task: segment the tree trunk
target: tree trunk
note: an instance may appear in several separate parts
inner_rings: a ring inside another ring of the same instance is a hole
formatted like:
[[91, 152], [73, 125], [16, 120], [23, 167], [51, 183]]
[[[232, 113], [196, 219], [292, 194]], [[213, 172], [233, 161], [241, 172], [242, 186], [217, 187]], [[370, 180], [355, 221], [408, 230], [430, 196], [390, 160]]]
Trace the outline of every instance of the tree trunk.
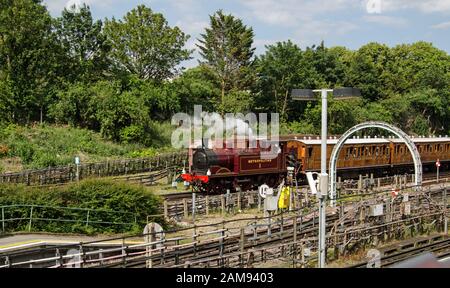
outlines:
[[287, 105], [288, 98], [289, 92], [290, 91], [286, 90], [285, 95], [283, 106], [281, 113], [281, 117], [284, 119], [286, 109]]
[[221, 107], [222, 105], [221, 109], [222, 115], [223, 116], [225, 111], [224, 110], [224, 106], [225, 90], [225, 79], [222, 79], [221, 86]]
[[276, 113], [279, 113], [279, 107], [278, 94], [276, 88], [274, 90], [275, 99], [275, 103], [276, 107], [275, 106], [276, 110]]
[[41, 106], [40, 109], [40, 123], [42, 126], [43, 120], [43, 106]]

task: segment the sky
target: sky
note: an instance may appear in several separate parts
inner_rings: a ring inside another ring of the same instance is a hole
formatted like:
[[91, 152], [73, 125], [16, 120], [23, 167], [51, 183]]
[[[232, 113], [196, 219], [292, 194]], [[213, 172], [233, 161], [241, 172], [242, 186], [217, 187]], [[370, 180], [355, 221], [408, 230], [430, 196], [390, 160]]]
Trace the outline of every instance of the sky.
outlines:
[[[113, 18], [121, 18], [129, 11], [138, 5], [143, 4], [164, 15], [170, 26], [177, 26], [191, 36], [186, 46], [190, 49], [195, 49], [197, 40], [209, 23], [209, 15], [220, 9], [242, 19], [245, 25], [252, 27], [255, 35], [254, 44], [257, 54], [264, 53], [265, 46], [289, 39], [303, 48], [324, 41], [326, 47], [343, 46], [354, 50], [370, 42], [378, 42], [393, 46], [404, 43], [411, 43], [422, 40], [433, 43], [437, 47], [450, 53], [450, 0], [83, 0], [43, 0], [53, 17], [60, 16], [62, 9], [75, 4], [85, 3], [90, 6], [93, 16], [98, 19]], [[193, 59], [184, 63], [185, 68], [197, 65], [198, 53], [196, 52]]]

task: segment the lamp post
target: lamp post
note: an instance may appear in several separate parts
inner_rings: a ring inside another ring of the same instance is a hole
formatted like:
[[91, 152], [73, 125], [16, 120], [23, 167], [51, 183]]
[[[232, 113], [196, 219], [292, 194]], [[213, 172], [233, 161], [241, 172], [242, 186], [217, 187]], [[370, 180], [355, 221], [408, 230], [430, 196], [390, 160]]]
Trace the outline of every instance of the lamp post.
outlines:
[[338, 97], [342, 99], [360, 96], [360, 91], [355, 88], [338, 88], [336, 89], [320, 89], [316, 90], [304, 89], [296, 89], [292, 90], [292, 100], [309, 101], [315, 100], [313, 93], [316, 92], [321, 92], [322, 107], [321, 128], [321, 171], [319, 175], [319, 192], [317, 195], [319, 202], [319, 230], [318, 253], [318, 264], [319, 268], [325, 268], [326, 248], [326, 211], [325, 206], [327, 198], [329, 187], [327, 169], [327, 105], [328, 107], [327, 100], [328, 92], [333, 92], [334, 96]]

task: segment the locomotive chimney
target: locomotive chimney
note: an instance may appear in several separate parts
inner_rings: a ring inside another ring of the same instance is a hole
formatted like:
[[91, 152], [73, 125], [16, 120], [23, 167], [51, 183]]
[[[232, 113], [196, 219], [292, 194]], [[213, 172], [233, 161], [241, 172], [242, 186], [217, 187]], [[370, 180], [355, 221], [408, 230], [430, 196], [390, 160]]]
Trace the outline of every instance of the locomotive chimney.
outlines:
[[209, 139], [207, 138], [202, 138], [202, 148], [204, 149], [208, 149], [209, 145], [208, 146], [209, 142]]

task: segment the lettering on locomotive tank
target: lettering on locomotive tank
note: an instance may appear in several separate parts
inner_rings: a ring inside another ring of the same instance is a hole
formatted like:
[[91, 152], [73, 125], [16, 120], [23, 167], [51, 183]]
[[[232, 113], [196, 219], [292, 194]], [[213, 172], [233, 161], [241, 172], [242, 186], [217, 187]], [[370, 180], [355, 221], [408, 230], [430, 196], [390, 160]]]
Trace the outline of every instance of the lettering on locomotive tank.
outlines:
[[242, 157], [241, 156], [240, 163], [240, 171], [256, 171], [262, 169], [271, 170], [278, 169], [278, 158], [272, 159], [261, 159], [258, 154], [258, 156]]
[[250, 159], [252, 160], [248, 160], [248, 164], [266, 163], [269, 163], [273, 161], [270, 159]]

